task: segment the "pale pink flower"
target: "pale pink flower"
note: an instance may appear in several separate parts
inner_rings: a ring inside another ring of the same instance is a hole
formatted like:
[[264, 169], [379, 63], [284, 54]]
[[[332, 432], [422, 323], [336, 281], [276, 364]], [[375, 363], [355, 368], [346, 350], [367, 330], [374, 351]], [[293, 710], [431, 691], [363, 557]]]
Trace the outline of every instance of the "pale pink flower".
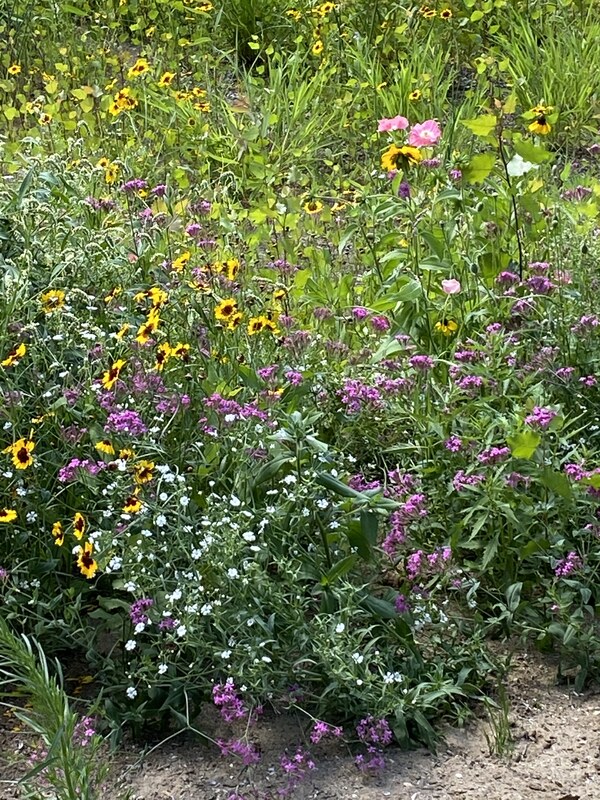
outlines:
[[443, 292], [449, 295], [458, 294], [461, 290], [461, 285], [459, 281], [455, 279], [451, 279], [447, 280], [442, 280], [441, 284]]
[[417, 147], [425, 147], [435, 145], [441, 137], [442, 133], [441, 129], [437, 121], [432, 119], [419, 124], [413, 125], [410, 132], [408, 141], [409, 145]]
[[398, 115], [393, 118], [384, 118], [379, 121], [378, 128], [378, 132], [385, 132], [406, 129], [409, 125], [408, 121], [404, 116]]

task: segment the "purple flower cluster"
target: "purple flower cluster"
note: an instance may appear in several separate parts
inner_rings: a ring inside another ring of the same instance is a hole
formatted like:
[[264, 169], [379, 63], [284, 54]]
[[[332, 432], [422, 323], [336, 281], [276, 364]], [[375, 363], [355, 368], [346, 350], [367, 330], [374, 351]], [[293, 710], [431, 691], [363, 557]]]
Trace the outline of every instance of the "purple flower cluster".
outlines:
[[408, 558], [406, 562], [406, 573], [408, 580], [413, 581], [424, 575], [442, 571], [448, 564], [452, 555], [452, 551], [450, 547], [444, 547], [427, 554], [422, 550], [418, 550], [412, 553]]
[[356, 766], [365, 773], [380, 773], [385, 767], [385, 760], [383, 756], [383, 748], [392, 743], [392, 732], [386, 719], [378, 719], [370, 715], [358, 722], [356, 729], [358, 737], [362, 743], [366, 745], [366, 753], [357, 755], [355, 759]]
[[287, 785], [278, 790], [279, 795], [284, 797], [292, 794], [299, 785], [307, 776], [309, 771], [316, 769], [315, 763], [309, 753], [299, 746], [294, 755], [290, 757], [287, 753], [281, 756], [280, 765], [287, 779]]
[[574, 551], [570, 551], [564, 559], [559, 560], [555, 567], [554, 571], [555, 575], [559, 578], [568, 576], [575, 571], [581, 569], [583, 566], [583, 562], [579, 555]]
[[462, 441], [458, 436], [452, 435], [446, 440], [444, 444], [445, 448], [451, 452], [455, 453], [461, 450], [463, 445]]
[[94, 477], [97, 473], [106, 468], [105, 462], [98, 462], [87, 459], [82, 460], [74, 457], [70, 462], [59, 470], [58, 480], [63, 483], [69, 482], [77, 480], [78, 470], [83, 470]]
[[135, 193], [147, 188], [147, 181], [139, 178], [135, 178], [130, 180], [123, 183], [121, 187], [122, 191], [128, 194]]
[[357, 379], [347, 379], [338, 394], [348, 414], [358, 414], [367, 407], [376, 408], [381, 408], [383, 401], [382, 394], [378, 388], [366, 384]]
[[90, 716], [85, 716], [76, 725], [73, 732], [72, 741], [77, 746], [84, 747], [88, 746], [92, 738], [96, 733], [96, 728], [97, 720]]
[[490, 447], [481, 452], [477, 457], [478, 461], [482, 464], [486, 465], [499, 463], [509, 457], [511, 451], [509, 447]]
[[545, 408], [537, 406], [534, 406], [532, 413], [525, 418], [525, 423], [531, 427], [540, 428], [544, 430], [547, 429], [557, 415], [557, 412], [549, 408]]
[[317, 744], [324, 738], [332, 737], [337, 738], [341, 737], [343, 733], [342, 727], [338, 726], [333, 726], [326, 722], [318, 720], [314, 725], [310, 735], [310, 740], [313, 744]]
[[104, 427], [105, 432], [110, 433], [125, 433], [131, 436], [140, 436], [146, 432], [147, 428], [138, 412], [133, 410], [124, 410], [122, 411], [115, 411], [110, 414]]
[[381, 546], [383, 551], [392, 559], [396, 556], [398, 546], [405, 543], [407, 536], [404, 523], [405, 519], [400, 510], [395, 510], [390, 517], [390, 529]]
[[425, 371], [433, 368], [435, 363], [432, 357], [426, 355], [422, 355], [418, 354], [413, 356], [409, 360], [409, 365], [413, 368], [418, 370]]
[[583, 315], [574, 326], [571, 327], [571, 331], [574, 333], [580, 333], [584, 331], [588, 331], [596, 329], [600, 326], [600, 319], [595, 315]]
[[243, 765], [248, 766], [258, 763], [261, 757], [260, 753], [254, 744], [238, 739], [233, 739], [226, 741], [222, 739], [218, 739], [217, 744], [223, 756], [234, 755], [242, 759]]
[[149, 621], [149, 617], [145, 612], [155, 604], [152, 598], [143, 598], [133, 602], [130, 607], [129, 614], [131, 620], [134, 625], [141, 624], [147, 624]]
[[222, 718], [227, 722], [231, 722], [237, 719], [241, 719], [246, 717], [248, 713], [247, 709], [237, 692], [233, 679], [229, 678], [224, 684], [215, 684], [212, 691], [214, 705], [218, 707]]
[[107, 198], [95, 198], [92, 196], [88, 196], [85, 201], [93, 210], [98, 211], [108, 211], [113, 210], [116, 206], [115, 202], [111, 199]]
[[226, 422], [244, 421], [253, 418], [263, 421], [267, 421], [267, 414], [263, 411], [254, 403], [247, 403], [242, 406], [237, 401], [225, 398], [218, 393], [214, 393], [205, 400], [206, 407], [215, 411], [216, 413], [224, 418]]
[[485, 476], [479, 474], [467, 475], [463, 470], [459, 470], [455, 475], [452, 482], [455, 491], [459, 492], [468, 487], [472, 488], [475, 487], [485, 480]]

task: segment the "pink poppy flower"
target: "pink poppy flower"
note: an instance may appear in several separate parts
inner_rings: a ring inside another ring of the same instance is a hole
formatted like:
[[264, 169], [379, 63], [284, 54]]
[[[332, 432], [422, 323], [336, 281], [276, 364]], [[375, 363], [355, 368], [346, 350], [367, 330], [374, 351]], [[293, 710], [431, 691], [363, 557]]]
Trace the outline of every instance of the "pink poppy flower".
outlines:
[[447, 280], [442, 280], [441, 284], [443, 292], [449, 295], [458, 294], [461, 290], [461, 285], [459, 281], [455, 279], [451, 279]]
[[408, 121], [404, 116], [398, 115], [393, 118], [384, 118], [379, 121], [378, 128], [378, 132], [385, 132], [406, 129], [409, 125]]
[[440, 126], [436, 120], [428, 120], [422, 123], [413, 125], [410, 132], [408, 141], [409, 145], [417, 147], [423, 147], [435, 145], [441, 137], [442, 133]]

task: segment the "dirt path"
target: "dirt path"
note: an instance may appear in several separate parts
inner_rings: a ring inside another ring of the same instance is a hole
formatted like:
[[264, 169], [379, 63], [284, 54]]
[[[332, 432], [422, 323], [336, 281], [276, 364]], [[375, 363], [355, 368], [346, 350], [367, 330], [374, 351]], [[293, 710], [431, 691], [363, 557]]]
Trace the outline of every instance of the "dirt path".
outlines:
[[[355, 768], [351, 753], [338, 745], [314, 748], [317, 767], [291, 797], [324, 800], [455, 800], [600, 800], [600, 692], [592, 690], [581, 696], [554, 683], [555, 670], [547, 664], [540, 664], [537, 656], [519, 655], [508, 683], [513, 751], [509, 757], [490, 756], [486, 735], [491, 733], [488, 722], [477, 721], [464, 730], [449, 729], [437, 755], [433, 756], [423, 750], [407, 753], [389, 750], [388, 767], [381, 778], [365, 778]], [[276, 788], [280, 754], [287, 747], [293, 751], [303, 737], [300, 720], [287, 716], [262, 721], [255, 731], [263, 756], [253, 775], [240, 770], [238, 762], [215, 755], [214, 748], [195, 743], [172, 741], [152, 752], [141, 765], [136, 763], [140, 754], [132, 749], [124, 749], [116, 760], [110, 789], [105, 796], [114, 800], [128, 791], [133, 800], [225, 800], [235, 791], [253, 800], [252, 786], [264, 790]], [[23, 734], [18, 732], [0, 739], [0, 780], [15, 778], [6, 764], [14, 750], [23, 747]], [[18, 797], [16, 788], [0, 782], [0, 800]]]

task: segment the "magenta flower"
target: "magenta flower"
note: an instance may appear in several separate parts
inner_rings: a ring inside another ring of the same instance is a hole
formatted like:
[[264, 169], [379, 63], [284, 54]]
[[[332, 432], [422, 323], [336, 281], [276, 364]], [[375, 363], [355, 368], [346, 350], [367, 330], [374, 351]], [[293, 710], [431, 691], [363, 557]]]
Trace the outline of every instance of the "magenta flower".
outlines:
[[451, 295], [458, 294], [461, 290], [461, 285], [459, 281], [455, 279], [449, 279], [447, 280], [442, 280], [441, 285], [442, 289], [445, 294]]
[[441, 128], [436, 120], [428, 120], [424, 122], [416, 124], [411, 128], [409, 135], [408, 144], [415, 147], [424, 147], [436, 145], [442, 134]]
[[409, 125], [408, 121], [404, 116], [398, 115], [393, 118], [384, 118], [379, 121], [378, 128], [378, 132], [386, 132], [406, 129]]

